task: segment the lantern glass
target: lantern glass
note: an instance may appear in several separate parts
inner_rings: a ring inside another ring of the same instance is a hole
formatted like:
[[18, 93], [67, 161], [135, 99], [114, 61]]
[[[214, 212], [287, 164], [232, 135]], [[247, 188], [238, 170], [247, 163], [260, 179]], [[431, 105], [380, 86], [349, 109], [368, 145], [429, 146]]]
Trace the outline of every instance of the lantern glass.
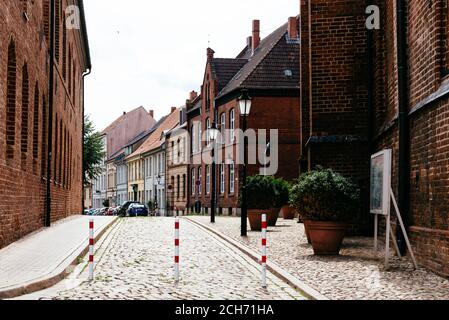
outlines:
[[247, 93], [243, 93], [241, 97], [239, 99], [240, 114], [244, 116], [248, 116], [250, 114], [252, 103], [251, 99], [248, 95]]

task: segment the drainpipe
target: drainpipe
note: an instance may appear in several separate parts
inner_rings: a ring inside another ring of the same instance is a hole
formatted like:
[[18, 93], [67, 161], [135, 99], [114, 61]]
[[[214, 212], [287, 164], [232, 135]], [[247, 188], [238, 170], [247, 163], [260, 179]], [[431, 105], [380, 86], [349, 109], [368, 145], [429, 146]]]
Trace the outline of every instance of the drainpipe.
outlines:
[[[372, 155], [374, 148], [373, 149], [374, 128], [374, 118], [375, 114], [374, 101], [374, 55], [374, 31], [369, 29], [367, 31], [367, 47], [368, 69], [368, 77], [367, 81], [368, 89], [367, 101], [368, 109], [368, 126], [367, 130], [369, 145], [369, 151]], [[370, 4], [372, 0], [367, 0], [367, 5], [371, 5]]]
[[[84, 163], [84, 137], [85, 125], [84, 121], [85, 115], [85, 77], [91, 74], [91, 67], [90, 67], [87, 72], [83, 73], [82, 76], [82, 91], [83, 95], [82, 110], [82, 126], [81, 143], [82, 147], [81, 160], [83, 165], [82, 166], [81, 178], [82, 190], [82, 203], [81, 207], [82, 209], [82, 213], [84, 213], [84, 207], [85, 197], [84, 186], [85, 188], [84, 181], [85, 172]], [[93, 187], [92, 189], [92, 202], [93, 200]]]
[[53, 119], [54, 91], [54, 79], [55, 37], [55, 0], [50, 0], [50, 42], [49, 49], [50, 61], [49, 68], [50, 66], [49, 75], [49, 104], [48, 125], [47, 148], [47, 169], [46, 202], [45, 227], [51, 227], [51, 174], [52, 152]]
[[[406, 0], [396, 0], [397, 20], [397, 42], [398, 84], [399, 112], [399, 201], [399, 205], [406, 229], [409, 221], [409, 179], [410, 175], [409, 158], [409, 138], [410, 140], [408, 117], [408, 84], [407, 51], [407, 46], [406, 42], [407, 36], [407, 30], [406, 25], [407, 21], [406, 12]], [[406, 254], [406, 248], [404, 236], [400, 228], [397, 228], [397, 240], [399, 248], [402, 254]]]
[[[308, 84], [309, 88], [308, 93], [309, 99], [309, 115], [310, 137], [314, 136], [313, 135], [313, 88], [312, 90], [313, 82], [313, 77], [312, 54], [312, 6], [311, 1], [313, 0], [308, 0], [308, 63], [309, 75]], [[312, 164], [311, 160], [312, 160], [311, 148], [309, 145], [308, 152], [308, 171], [312, 170]]]

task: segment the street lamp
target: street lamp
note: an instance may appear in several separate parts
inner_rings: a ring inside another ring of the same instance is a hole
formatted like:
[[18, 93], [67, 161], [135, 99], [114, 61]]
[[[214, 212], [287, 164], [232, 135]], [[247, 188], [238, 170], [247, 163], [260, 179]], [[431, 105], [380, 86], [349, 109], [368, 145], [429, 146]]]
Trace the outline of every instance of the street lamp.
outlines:
[[215, 197], [216, 193], [215, 188], [216, 190], [216, 170], [215, 149], [216, 142], [219, 132], [219, 131], [215, 122], [213, 122], [208, 134], [209, 134], [210, 140], [212, 143], [212, 148], [211, 152], [212, 160], [212, 180], [211, 201], [211, 223], [215, 223], [215, 211], [216, 201]]
[[[241, 215], [241, 236], [247, 236], [247, 206], [246, 183], [247, 167], [246, 169], [247, 161], [247, 139], [244, 135], [244, 162], [243, 166], [242, 187], [242, 192]], [[240, 110], [240, 113], [243, 118], [243, 132], [245, 133], [247, 129], [247, 118], [251, 112], [252, 101], [246, 89], [243, 89], [241, 95], [238, 99], [239, 106]]]

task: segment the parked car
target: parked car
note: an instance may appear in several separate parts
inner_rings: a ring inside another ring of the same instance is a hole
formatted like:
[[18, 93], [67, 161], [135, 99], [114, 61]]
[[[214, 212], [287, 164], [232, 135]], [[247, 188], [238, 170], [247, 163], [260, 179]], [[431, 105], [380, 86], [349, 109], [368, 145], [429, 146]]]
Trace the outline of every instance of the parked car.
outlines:
[[133, 204], [139, 203], [135, 201], [128, 201], [126, 202], [121, 206], [119, 211], [118, 214], [119, 216], [123, 216], [122, 217], [127, 215], [127, 210], [128, 210], [130, 205]]
[[143, 205], [139, 203], [134, 203], [130, 205], [128, 210], [127, 211], [127, 216], [132, 217], [137, 217], [142, 216], [147, 217], [149, 214], [149, 212], [147, 208]]
[[106, 212], [105, 215], [109, 216], [113, 216], [116, 210], [116, 208], [114, 207], [109, 208]]

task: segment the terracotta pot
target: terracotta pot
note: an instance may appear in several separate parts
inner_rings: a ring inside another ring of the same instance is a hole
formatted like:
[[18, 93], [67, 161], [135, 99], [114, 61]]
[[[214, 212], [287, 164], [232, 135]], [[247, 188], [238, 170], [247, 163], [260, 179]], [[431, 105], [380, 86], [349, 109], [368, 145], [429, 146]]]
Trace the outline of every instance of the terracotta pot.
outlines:
[[272, 226], [272, 227], [276, 226], [277, 221], [279, 217], [280, 209], [281, 208], [273, 208], [269, 210], [267, 214], [267, 222], [268, 226]]
[[349, 227], [349, 223], [339, 222], [330, 222], [312, 221], [308, 221], [307, 226], [312, 242], [312, 244], [315, 255], [339, 255], [342, 243], [347, 230]]
[[261, 231], [262, 229], [262, 214], [267, 214], [267, 221], [268, 219], [268, 210], [251, 209], [247, 209], [247, 213], [250, 224], [251, 230], [254, 231]]
[[289, 206], [290, 205], [286, 205], [281, 208], [281, 214], [283, 218], [284, 219], [289, 220], [293, 220], [295, 217], [296, 213], [295, 209]]
[[307, 239], [308, 243], [311, 244], [312, 244], [312, 243], [309, 230], [308, 225], [308, 221], [303, 221], [305, 232]]

